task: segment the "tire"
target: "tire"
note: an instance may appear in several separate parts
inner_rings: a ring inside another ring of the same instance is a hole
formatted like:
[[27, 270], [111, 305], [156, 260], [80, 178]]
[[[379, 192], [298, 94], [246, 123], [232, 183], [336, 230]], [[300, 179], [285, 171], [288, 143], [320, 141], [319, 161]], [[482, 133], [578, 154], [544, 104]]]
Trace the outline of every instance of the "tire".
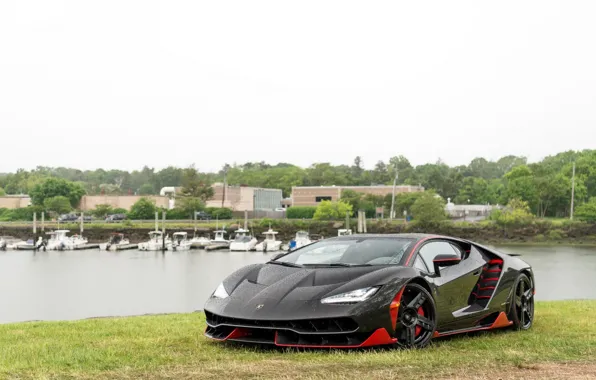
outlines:
[[534, 317], [534, 283], [526, 274], [521, 273], [517, 278], [512, 289], [511, 302], [508, 318], [513, 322], [513, 328], [517, 330], [527, 330], [532, 326]]
[[396, 336], [398, 339], [398, 345], [408, 348], [424, 348], [431, 342], [436, 328], [436, 307], [432, 296], [423, 286], [413, 283], [406, 285], [400, 301], [396, 330]]

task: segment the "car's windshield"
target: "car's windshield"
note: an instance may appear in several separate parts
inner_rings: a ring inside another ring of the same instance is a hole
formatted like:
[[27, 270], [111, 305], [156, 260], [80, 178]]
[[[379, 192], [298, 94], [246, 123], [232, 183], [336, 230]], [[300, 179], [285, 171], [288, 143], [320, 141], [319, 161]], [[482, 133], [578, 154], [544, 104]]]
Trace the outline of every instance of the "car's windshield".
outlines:
[[412, 239], [398, 238], [364, 238], [355, 236], [354, 238], [346, 239], [337, 239], [323, 240], [306, 246], [277, 259], [272, 262], [281, 263], [288, 263], [307, 266], [310, 265], [343, 265], [347, 266], [356, 265], [381, 265], [398, 264], [404, 253], [412, 242]]

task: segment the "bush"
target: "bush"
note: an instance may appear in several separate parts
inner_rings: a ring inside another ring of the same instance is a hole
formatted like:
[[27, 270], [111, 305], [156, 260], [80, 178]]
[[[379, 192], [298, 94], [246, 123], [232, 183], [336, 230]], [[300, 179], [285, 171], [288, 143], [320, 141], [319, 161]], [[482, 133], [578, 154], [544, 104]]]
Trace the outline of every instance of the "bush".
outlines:
[[534, 215], [531, 213], [527, 202], [522, 201], [518, 199], [512, 199], [504, 210], [495, 210], [491, 215], [491, 219], [495, 221], [499, 225], [506, 227], [512, 227], [530, 224], [534, 219]]
[[130, 212], [128, 210], [121, 208], [116, 208], [112, 210], [113, 215], [114, 214], [122, 214], [126, 215]]
[[189, 220], [193, 219], [193, 217], [192, 212], [186, 212], [188, 211], [181, 208], [176, 207], [176, 208], [168, 210], [162, 209], [159, 210], [160, 215], [160, 219], [161, 217], [162, 210], [166, 212], [166, 219], [169, 220]]
[[333, 201], [322, 201], [316, 209], [313, 219], [318, 220], [340, 220], [346, 217], [346, 214], [352, 215], [352, 205], [351, 205], [340, 200], [335, 202]]
[[157, 208], [154, 203], [150, 200], [146, 198], [140, 198], [131, 208], [131, 210], [128, 215], [130, 219], [141, 220], [147, 220], [154, 219]]
[[289, 219], [311, 219], [313, 218], [317, 208], [309, 206], [294, 206], [296, 207], [291, 207], [286, 210], [286, 217]]
[[233, 212], [231, 209], [227, 208], [222, 208], [210, 207], [205, 210], [212, 218], [213, 219], [224, 220], [228, 220], [233, 218]]
[[4, 209], [1, 218], [5, 221], [33, 221], [33, 214], [37, 211], [37, 219], [40, 220], [43, 208], [38, 206], [27, 206], [29, 207], [13, 209], [12, 210]]
[[554, 229], [556, 230], [551, 230], [548, 235], [549, 239], [552, 240], [559, 240], [563, 239], [563, 232], [560, 230], [558, 230]]
[[593, 223], [596, 222], [596, 197], [592, 197], [589, 202], [583, 204], [578, 206], [575, 211], [576, 217], [580, 220]]
[[108, 215], [117, 213], [114, 210], [110, 205], [106, 204], [98, 204], [95, 209], [90, 211], [91, 214], [96, 217], [100, 218], [104, 218]]
[[422, 225], [426, 225], [438, 223], [445, 220], [447, 217], [445, 210], [445, 201], [431, 192], [425, 192], [417, 198], [411, 207], [411, 212], [415, 222]]

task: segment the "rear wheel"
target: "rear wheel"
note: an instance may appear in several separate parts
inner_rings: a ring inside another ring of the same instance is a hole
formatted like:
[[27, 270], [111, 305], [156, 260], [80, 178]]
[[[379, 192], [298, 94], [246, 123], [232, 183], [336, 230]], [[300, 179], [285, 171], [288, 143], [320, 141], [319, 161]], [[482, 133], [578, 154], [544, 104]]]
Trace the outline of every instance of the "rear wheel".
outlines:
[[405, 347], [412, 348], [423, 348], [429, 344], [436, 328], [436, 310], [433, 298], [425, 288], [417, 284], [412, 283], [405, 286], [400, 302], [396, 335], [399, 344]]
[[512, 300], [509, 314], [509, 318], [513, 323], [514, 328], [520, 330], [527, 330], [532, 326], [534, 315], [534, 285], [531, 280], [527, 275], [522, 273], [517, 277], [514, 287], [514, 292], [512, 296]]

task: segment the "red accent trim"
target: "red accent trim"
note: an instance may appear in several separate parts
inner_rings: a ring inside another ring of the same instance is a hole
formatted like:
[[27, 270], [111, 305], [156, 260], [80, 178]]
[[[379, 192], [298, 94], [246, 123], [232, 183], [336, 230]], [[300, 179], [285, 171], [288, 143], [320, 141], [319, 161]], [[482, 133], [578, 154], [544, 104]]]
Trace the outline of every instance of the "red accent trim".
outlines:
[[485, 290], [495, 289], [495, 287], [493, 286], [488, 286], [490, 287], [479, 288], [480, 291]]
[[437, 260], [433, 260], [433, 264], [435, 262], [440, 262], [457, 261], [461, 261], [461, 259], [459, 258], [453, 258], [451, 259], [447, 259]]
[[503, 260], [497, 259], [493, 259], [489, 261], [489, 264], [503, 264]]
[[489, 273], [493, 273], [502, 272], [502, 270], [500, 269], [495, 269], [491, 270], [485, 270], [485, 272]]
[[405, 289], [405, 285], [397, 294], [393, 300], [390, 305], [390, 310], [389, 310], [392, 323], [392, 326], [395, 331], [397, 323], [399, 309], [401, 298]]
[[497, 281], [499, 280], [498, 276], [497, 278], [484, 278], [483, 281]]
[[219, 341], [225, 341], [229, 339], [235, 339], [243, 337], [248, 335], [248, 330], [245, 328], [235, 328], [228, 336], [222, 339], [211, 337], [209, 338]]
[[450, 332], [440, 333], [436, 331], [433, 336], [435, 338], [451, 335], [460, 334], [469, 332], [480, 331], [495, 329], [500, 328], [507, 327], [513, 324], [513, 322], [509, 320], [504, 312], [501, 312], [493, 323], [492, 325], [483, 327], [478, 327], [462, 330], [454, 331]]
[[424, 242], [433, 238], [435, 238], [438, 236], [429, 236], [431, 237], [426, 237], [419, 240], [412, 249], [405, 263], [406, 267], [408, 265], [412, 257], [420, 245]]
[[367, 347], [381, 345], [393, 344], [397, 342], [397, 339], [390, 336], [386, 329], [382, 328], [379, 328], [370, 335], [364, 342], [359, 345], [355, 345], [335, 346], [331, 345], [327, 346], [323, 345], [310, 345], [288, 344], [281, 344], [277, 342], [277, 331], [275, 337], [275, 345], [281, 347], [309, 348], [354, 348]]
[[492, 297], [490, 296], [477, 296], [478, 299], [489, 299]]

